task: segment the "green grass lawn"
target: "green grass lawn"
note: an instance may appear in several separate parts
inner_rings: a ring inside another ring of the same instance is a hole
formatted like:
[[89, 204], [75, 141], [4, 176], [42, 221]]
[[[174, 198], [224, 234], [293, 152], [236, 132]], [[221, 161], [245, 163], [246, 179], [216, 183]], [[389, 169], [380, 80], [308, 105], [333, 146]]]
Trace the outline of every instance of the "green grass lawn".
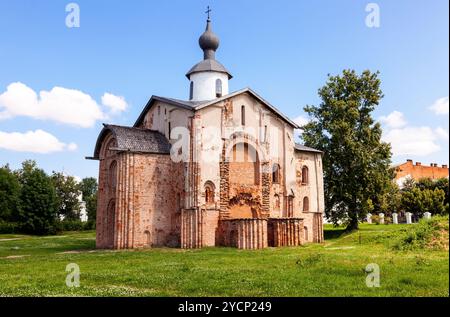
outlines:
[[[0, 235], [0, 296], [7, 296], [449, 296], [449, 252], [444, 250], [418, 249], [411, 251], [394, 251], [390, 245], [405, 229], [407, 225], [371, 225], [363, 224], [358, 232], [345, 235], [342, 229], [327, 226], [325, 234], [326, 242], [321, 245], [313, 244], [292, 248], [272, 248], [256, 251], [244, 251], [231, 248], [206, 248], [199, 250], [162, 249], [118, 251], [95, 251], [95, 232], [74, 233], [69, 232], [59, 236], [39, 237], [20, 235]], [[370, 263], [378, 264], [381, 271], [381, 286], [377, 288], [367, 288], [365, 266]], [[81, 269], [80, 288], [68, 288], [65, 283], [67, 273], [65, 269], [68, 263], [77, 263]]]

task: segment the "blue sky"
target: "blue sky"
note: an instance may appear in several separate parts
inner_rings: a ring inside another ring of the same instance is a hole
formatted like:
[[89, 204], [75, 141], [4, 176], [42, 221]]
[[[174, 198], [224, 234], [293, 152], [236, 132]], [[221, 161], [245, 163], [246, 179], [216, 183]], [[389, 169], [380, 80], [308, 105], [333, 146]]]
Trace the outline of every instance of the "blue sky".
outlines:
[[[447, 0], [420, 1], [416, 0], [376, 1], [345, 0], [275, 1], [225, 0], [195, 1], [74, 1], [80, 6], [80, 28], [68, 28], [65, 23], [67, 1], [53, 0], [0, 0], [0, 166], [8, 163], [16, 169], [24, 159], [35, 159], [46, 171], [61, 170], [80, 177], [97, 176], [98, 162], [83, 159], [92, 153], [102, 122], [132, 125], [151, 95], [188, 99], [189, 84], [184, 74], [203, 57], [197, 41], [205, 26], [205, 9], [208, 4], [212, 7], [213, 28], [222, 41], [216, 56], [235, 76], [230, 82], [230, 91], [249, 86], [293, 119], [303, 122], [306, 118], [302, 110], [304, 104], [318, 104], [317, 90], [325, 83], [327, 74], [336, 74], [349, 67], [359, 71], [366, 69], [379, 70], [385, 97], [373, 116], [383, 123], [385, 139], [395, 143], [393, 162], [402, 162], [408, 157], [427, 165], [432, 162], [448, 164], [449, 22]], [[380, 28], [366, 27], [366, 4], [373, 1], [380, 7]]]

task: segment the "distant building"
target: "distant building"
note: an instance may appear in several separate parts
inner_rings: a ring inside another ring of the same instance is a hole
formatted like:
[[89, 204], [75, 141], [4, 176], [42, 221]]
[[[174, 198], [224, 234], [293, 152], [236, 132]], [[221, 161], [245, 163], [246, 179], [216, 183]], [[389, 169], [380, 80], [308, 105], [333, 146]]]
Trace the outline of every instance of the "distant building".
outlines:
[[449, 178], [449, 170], [448, 165], [443, 165], [439, 166], [435, 163], [431, 163], [429, 167], [421, 164], [421, 162], [417, 162], [414, 164], [412, 160], [408, 159], [405, 163], [394, 165], [396, 173], [395, 180], [398, 185], [402, 187], [405, 180], [410, 179], [418, 180], [422, 178], [432, 178], [430, 179]]

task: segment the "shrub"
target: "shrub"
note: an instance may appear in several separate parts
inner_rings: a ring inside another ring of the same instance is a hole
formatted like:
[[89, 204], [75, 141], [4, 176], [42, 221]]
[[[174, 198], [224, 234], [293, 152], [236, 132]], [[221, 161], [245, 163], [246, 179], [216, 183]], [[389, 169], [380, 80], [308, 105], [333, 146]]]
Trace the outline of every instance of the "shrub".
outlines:
[[59, 222], [59, 226], [60, 231], [78, 231], [91, 230], [95, 229], [95, 222], [91, 221], [85, 222], [80, 221], [82, 220], [64, 220]]
[[419, 223], [412, 225], [399, 236], [393, 243], [392, 248], [398, 250], [412, 250], [425, 248], [434, 249], [448, 249], [448, 240], [449, 220], [448, 216], [436, 216], [428, 220], [422, 219]]
[[0, 234], [11, 234], [20, 232], [20, 228], [19, 224], [15, 223], [0, 221]]
[[372, 217], [372, 223], [374, 223], [378, 225], [379, 223], [379, 216], [377, 215], [372, 215], [371, 219]]

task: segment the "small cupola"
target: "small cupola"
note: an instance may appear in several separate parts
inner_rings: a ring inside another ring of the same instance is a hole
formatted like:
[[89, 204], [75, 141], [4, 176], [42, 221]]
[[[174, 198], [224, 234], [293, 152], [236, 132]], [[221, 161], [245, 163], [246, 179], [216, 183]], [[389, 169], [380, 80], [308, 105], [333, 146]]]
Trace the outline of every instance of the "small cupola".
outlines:
[[190, 87], [189, 100], [196, 101], [203, 101], [216, 99], [228, 94], [228, 80], [232, 78], [232, 76], [224, 66], [215, 59], [215, 55], [220, 43], [219, 37], [212, 31], [212, 24], [209, 14], [211, 11], [208, 6], [208, 17], [205, 32], [199, 37], [199, 46], [203, 51], [204, 59], [192, 67], [185, 76], [190, 80]]

